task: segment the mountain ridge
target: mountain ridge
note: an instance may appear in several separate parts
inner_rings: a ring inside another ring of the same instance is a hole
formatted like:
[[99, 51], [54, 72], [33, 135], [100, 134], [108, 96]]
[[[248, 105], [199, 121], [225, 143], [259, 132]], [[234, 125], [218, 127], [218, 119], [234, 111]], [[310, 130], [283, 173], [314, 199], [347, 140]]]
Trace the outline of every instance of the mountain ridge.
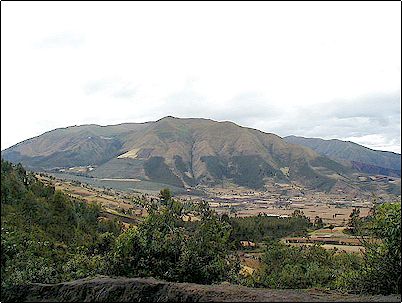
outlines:
[[218, 121], [202, 118], [179, 118], [168, 116], [154, 121], [139, 123], [125, 123], [104, 126], [89, 124], [56, 129], [19, 143], [2, 151], [2, 157], [12, 162], [20, 162], [29, 168], [47, 170], [85, 166], [93, 166], [93, 170], [87, 172], [88, 176], [102, 178], [134, 178], [181, 187], [214, 186], [226, 180], [240, 186], [252, 188], [262, 188], [269, 182], [282, 182], [299, 184], [317, 190], [328, 191], [338, 182], [349, 182], [352, 177], [353, 169], [318, 153], [311, 148], [287, 142], [278, 135], [247, 127], [240, 126], [230, 121]]
[[290, 143], [296, 143], [313, 149], [318, 153], [326, 156], [338, 161], [347, 161], [345, 163], [351, 166], [361, 172], [372, 174], [379, 174], [398, 177], [401, 177], [401, 155], [394, 152], [375, 150], [350, 141], [344, 141], [337, 139], [333, 139], [327, 140], [319, 138], [310, 138], [298, 136], [288, 136], [283, 139]]

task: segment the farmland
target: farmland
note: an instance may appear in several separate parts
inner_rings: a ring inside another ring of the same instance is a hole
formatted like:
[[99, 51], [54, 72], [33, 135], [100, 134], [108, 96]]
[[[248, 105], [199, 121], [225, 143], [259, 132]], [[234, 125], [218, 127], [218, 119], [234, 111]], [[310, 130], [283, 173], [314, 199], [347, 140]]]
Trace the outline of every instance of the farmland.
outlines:
[[[377, 197], [358, 194], [311, 192], [300, 187], [274, 184], [264, 191], [257, 191], [239, 187], [233, 187], [229, 185], [225, 188], [219, 187], [198, 189], [205, 194], [198, 196], [190, 192], [179, 191], [175, 197], [178, 201], [185, 202], [189, 201], [195, 204], [205, 201], [219, 214], [225, 214], [233, 218], [243, 218], [261, 216], [271, 218], [283, 222], [291, 218], [295, 211], [299, 211], [313, 223], [316, 215], [323, 220], [324, 228], [317, 229], [313, 228], [301, 235], [301, 231], [294, 233], [299, 235], [291, 235], [280, 238], [280, 242], [293, 247], [308, 246], [318, 244], [323, 248], [331, 251], [362, 254], [364, 250], [357, 238], [344, 232], [353, 209], [359, 209], [361, 218], [367, 216]], [[104, 218], [117, 219], [127, 228], [132, 224], [137, 225], [147, 214], [146, 209], [134, 201], [141, 199], [148, 201], [152, 199], [158, 199], [158, 191], [150, 189], [145, 181], [140, 181], [136, 179], [117, 179], [109, 178], [99, 179], [68, 175], [69, 180], [63, 178], [67, 174], [36, 175], [43, 181], [50, 184], [74, 197], [90, 202], [100, 203], [104, 208]], [[239, 247], [237, 252], [241, 265], [241, 274], [246, 277], [261, 269], [261, 259], [265, 245], [264, 241], [255, 242], [253, 247]], [[129, 186], [135, 183], [144, 185], [146, 189], [134, 189]], [[241, 238], [246, 242], [255, 239], [247, 238]], [[190, 221], [197, 221], [198, 217], [192, 217]], [[183, 220], [188, 222], [188, 216], [184, 216]], [[93, 184], [85, 183], [90, 180]]]

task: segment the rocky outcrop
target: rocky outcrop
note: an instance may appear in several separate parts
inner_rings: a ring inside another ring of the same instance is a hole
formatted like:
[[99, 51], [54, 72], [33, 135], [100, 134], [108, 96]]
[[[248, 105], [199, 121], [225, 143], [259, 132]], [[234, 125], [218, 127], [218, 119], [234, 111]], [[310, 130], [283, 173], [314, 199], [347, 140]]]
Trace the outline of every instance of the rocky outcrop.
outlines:
[[13, 301], [24, 302], [150, 302], [169, 302], [173, 301], [182, 302], [305, 302], [323, 301], [334, 302], [401, 302], [401, 295], [384, 296], [352, 295], [312, 289], [306, 290], [284, 290], [258, 289], [229, 284], [209, 285], [202, 285], [187, 283], [173, 283], [156, 280], [152, 278], [112, 278], [103, 276], [56, 284], [32, 284], [16, 287], [2, 294], [2, 301], [7, 302]]

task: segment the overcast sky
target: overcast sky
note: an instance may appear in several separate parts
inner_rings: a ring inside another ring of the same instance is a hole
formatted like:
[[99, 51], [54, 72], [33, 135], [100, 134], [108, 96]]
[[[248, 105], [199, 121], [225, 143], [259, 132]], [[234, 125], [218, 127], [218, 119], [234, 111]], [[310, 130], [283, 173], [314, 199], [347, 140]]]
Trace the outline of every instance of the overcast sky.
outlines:
[[55, 128], [93, 123], [102, 125], [155, 120], [168, 115], [179, 117], [200, 117], [230, 121], [283, 136], [292, 135], [349, 140], [376, 149], [401, 152], [401, 2], [371, 2], [365, 3], [325, 2], [321, 3], [227, 2], [156, 3], [140, 2], [71, 2], [47, 3], [1, 2], [1, 149]]

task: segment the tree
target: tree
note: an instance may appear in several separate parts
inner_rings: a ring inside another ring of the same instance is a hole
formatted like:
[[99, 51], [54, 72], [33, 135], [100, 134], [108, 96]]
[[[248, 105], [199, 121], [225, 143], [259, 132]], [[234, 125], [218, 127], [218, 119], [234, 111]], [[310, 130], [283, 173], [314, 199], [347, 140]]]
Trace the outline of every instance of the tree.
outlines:
[[316, 216], [314, 222], [314, 226], [318, 229], [323, 228], [324, 224], [322, 218], [321, 218], [318, 216]]
[[401, 203], [386, 203], [380, 206], [377, 206], [367, 224], [373, 236], [367, 240], [362, 240], [365, 247], [364, 262], [361, 275], [362, 279], [362, 290], [367, 292], [384, 294], [397, 293], [401, 293], [400, 283], [401, 283]]
[[186, 222], [182, 222], [180, 209], [184, 208], [180, 202], [172, 200], [170, 206], [163, 205], [151, 211], [148, 217], [136, 228], [132, 228], [118, 237], [114, 248], [110, 271], [111, 274], [133, 277], [138, 276], [151, 276], [169, 281], [188, 282], [208, 284], [232, 279], [238, 273], [239, 265], [237, 257], [231, 253], [231, 243], [230, 239], [231, 227], [228, 223], [220, 219], [209, 207], [207, 203], [200, 203], [199, 208], [193, 211], [202, 219], [194, 224], [191, 224], [192, 228], [186, 229]]
[[170, 201], [172, 198], [172, 193], [170, 189], [169, 188], [165, 188], [161, 190], [160, 189], [159, 199], [160, 197], [161, 201], [166, 203]]
[[335, 288], [338, 279], [344, 274], [357, 269], [359, 265], [359, 256], [352, 255], [348, 258], [349, 255], [341, 253], [339, 255], [332, 250], [326, 250], [319, 245], [315, 244], [310, 246], [288, 246], [278, 241], [274, 241], [267, 244], [262, 257], [262, 267], [255, 277], [257, 284], [271, 288], [297, 288], [326, 287]]
[[353, 209], [349, 217], [350, 217], [349, 221], [348, 222], [349, 229], [351, 230], [352, 234], [357, 234], [360, 227], [362, 221], [360, 217], [360, 209], [356, 208], [353, 208]]

